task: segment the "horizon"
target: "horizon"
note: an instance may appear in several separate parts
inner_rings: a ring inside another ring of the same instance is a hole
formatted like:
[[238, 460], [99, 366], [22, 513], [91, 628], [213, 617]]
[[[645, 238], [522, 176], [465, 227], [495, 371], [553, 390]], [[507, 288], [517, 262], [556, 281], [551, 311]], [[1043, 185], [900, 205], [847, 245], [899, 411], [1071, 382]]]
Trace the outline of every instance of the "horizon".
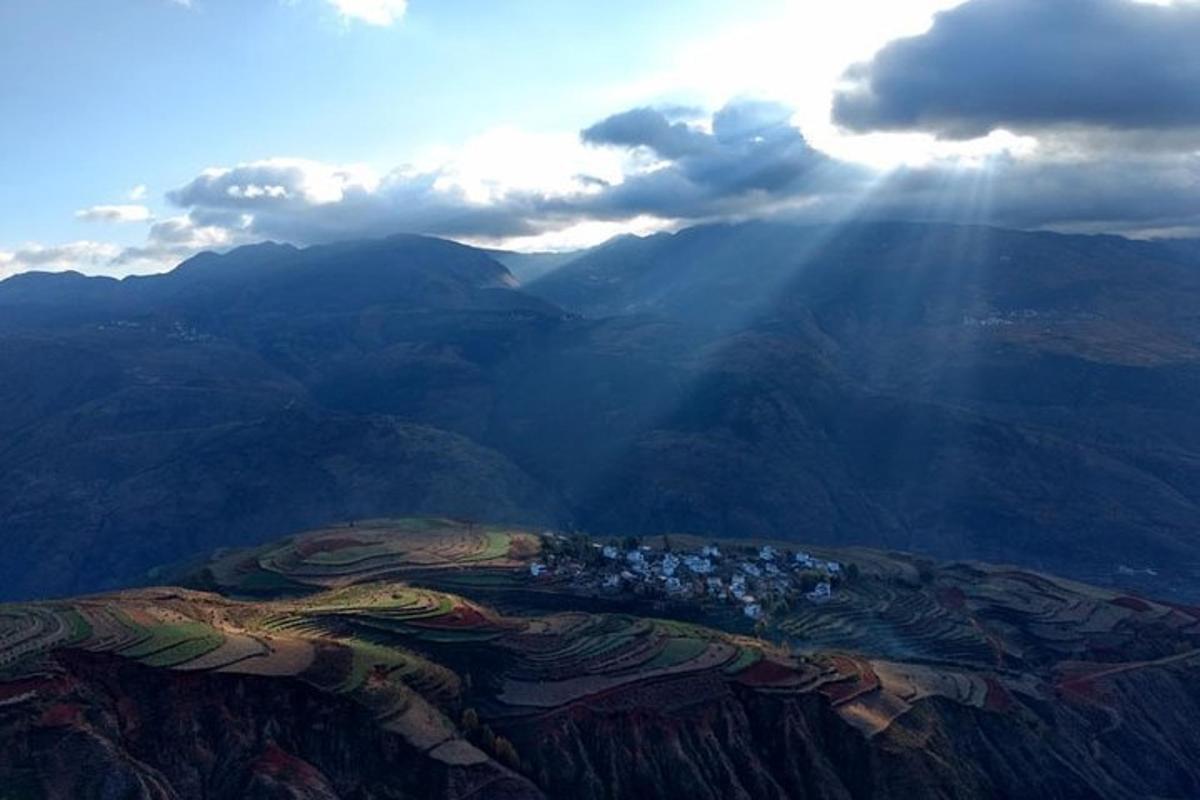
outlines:
[[1066, 237], [1102, 238], [1111, 237], [1131, 242], [1163, 243], [1200, 241], [1200, 236], [1166, 236], [1140, 237], [1105, 232], [1075, 233], [1044, 229], [1029, 230], [984, 223], [932, 222], [898, 219], [872, 219], [840, 222], [798, 221], [765, 218], [759, 219], [747, 219], [710, 222], [644, 233], [632, 232], [617, 233], [595, 244], [564, 250], [510, 250], [479, 245], [451, 237], [409, 232], [400, 232], [370, 237], [341, 239], [314, 243], [298, 243], [269, 239], [245, 242], [227, 247], [200, 250], [155, 272], [140, 272], [116, 275], [73, 269], [32, 269], [0, 276], [0, 283], [27, 275], [73, 275], [82, 277], [108, 279], [120, 282], [130, 278], [162, 277], [169, 274], [193, 259], [204, 255], [223, 256], [244, 249], [267, 245], [289, 247], [299, 251], [323, 247], [334, 247], [365, 242], [379, 242], [401, 237], [415, 237], [443, 241], [475, 249], [490, 255], [557, 256], [579, 256], [593, 250], [601, 249], [616, 241], [630, 238], [642, 240], [662, 235], [673, 236], [691, 230], [724, 226], [731, 227], [759, 224], [818, 229], [843, 227], [850, 224], [863, 225], [907, 225], [917, 227], [945, 227], [967, 229], [986, 229], [1005, 232]]

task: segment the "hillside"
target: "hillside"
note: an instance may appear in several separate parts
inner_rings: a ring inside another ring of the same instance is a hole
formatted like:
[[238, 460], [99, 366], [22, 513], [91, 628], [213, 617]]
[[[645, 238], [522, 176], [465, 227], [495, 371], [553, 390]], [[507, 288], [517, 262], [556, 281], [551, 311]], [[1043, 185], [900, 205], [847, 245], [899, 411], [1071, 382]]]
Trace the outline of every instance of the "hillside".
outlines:
[[[254, 541], [336, 519], [382, 513], [463, 513], [532, 521], [555, 517], [556, 498], [504, 456], [430, 415], [388, 413], [389, 408], [340, 410], [321, 398], [344, 390], [361, 366], [384, 365], [367, 390], [386, 398], [419, 395], [428, 408], [449, 413], [472, 400], [430, 397], [436, 380], [472, 374], [471, 362], [455, 354], [454, 338], [483, 342], [495, 330], [516, 335], [562, 316], [550, 305], [512, 290], [510, 273], [480, 252], [451, 243], [414, 236], [298, 250], [289, 246], [262, 245], [191, 259], [167, 275], [118, 281], [77, 276], [25, 275], [0, 283], [0, 393], [0, 517], [5, 521], [0, 596], [46, 595], [117, 585], [156, 564], [217, 546]], [[426, 385], [401, 372], [407, 364], [432, 376]]]
[[0, 597], [21, 598], [112, 588], [157, 564], [224, 545], [246, 544], [343, 519], [434, 513], [571, 527], [599, 534], [681, 532], [893, 547], [949, 558], [988, 558], [1181, 598], [1199, 597], [1200, 431], [1193, 404], [1200, 389], [1200, 277], [1193, 245], [937, 225], [858, 223], [832, 228], [748, 222], [612, 240], [521, 286], [489, 253], [440, 240], [405, 236], [303, 249], [267, 244], [193, 258], [168, 275], [117, 281], [73, 275], [23, 275], [0, 283], [0, 516]]
[[[975, 562], [937, 565], [901, 554], [825, 548], [783, 559], [757, 543], [723, 542], [704, 558], [718, 571], [801, 575], [841, 565], [831, 596], [821, 602], [781, 593], [755, 630], [718, 595], [690, 597], [651, 587], [596, 590], [590, 576], [609, 567], [596, 542], [513, 528], [428, 520], [377, 521], [311, 532], [257, 548], [226, 552], [190, 569], [189, 588], [156, 587], [67, 600], [0, 607], [0, 786], [17, 798], [72, 796], [259, 798], [416, 797], [867, 798], [999, 796], [1066, 798], [1190, 797], [1200, 791], [1200, 738], [1188, 722], [1200, 712], [1200, 611]], [[703, 541], [676, 537], [629, 551], [656, 562], [701, 551]], [[681, 568], [688, 586], [704, 582]]]

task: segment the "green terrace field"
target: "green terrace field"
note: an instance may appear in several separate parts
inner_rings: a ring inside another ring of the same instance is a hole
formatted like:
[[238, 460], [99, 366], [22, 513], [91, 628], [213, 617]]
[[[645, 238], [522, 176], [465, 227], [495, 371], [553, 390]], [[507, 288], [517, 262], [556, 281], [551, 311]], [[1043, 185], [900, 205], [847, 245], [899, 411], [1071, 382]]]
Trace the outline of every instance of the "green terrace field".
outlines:
[[310, 532], [262, 548], [228, 553], [209, 563], [194, 579], [194, 584], [228, 594], [257, 596], [317, 590], [433, 570], [478, 575], [502, 575], [523, 568], [539, 551], [541, 541], [535, 534], [517, 530], [442, 519], [372, 520]]

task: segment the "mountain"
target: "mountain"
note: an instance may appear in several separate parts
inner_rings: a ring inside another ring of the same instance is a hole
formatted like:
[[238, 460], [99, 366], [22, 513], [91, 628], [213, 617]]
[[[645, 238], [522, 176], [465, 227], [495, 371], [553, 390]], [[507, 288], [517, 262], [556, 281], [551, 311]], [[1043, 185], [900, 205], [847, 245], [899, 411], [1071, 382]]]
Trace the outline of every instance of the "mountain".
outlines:
[[602, 246], [526, 288], [573, 311], [594, 317], [655, 319], [687, 333], [698, 361], [688, 365], [690, 389], [628, 448], [613, 484], [594, 501], [606, 527], [676, 526], [688, 530], [751, 530], [874, 543], [963, 557], [980, 556], [1036, 564], [1100, 580], [1122, 566], [1179, 565], [1180, 583], [1195, 585], [1199, 426], [1191, 398], [1200, 387], [1200, 270], [1194, 252], [1179, 244], [949, 226], [871, 223], [828, 228], [751, 223], [698, 228], [641, 239], [630, 237]]
[[[877, 550], [822, 548], [790, 553], [791, 542], [657, 538], [639, 546], [440, 519], [374, 520], [306, 533], [262, 546], [225, 551], [183, 570], [186, 587], [156, 587], [3, 608], [0, 624], [0, 780], [6, 797], [255, 800], [282, 798], [697, 798], [1093, 798], [1194, 797], [1200, 790], [1200, 736], [1192, 722], [1200, 712], [1200, 610], [1108, 591], [1030, 572], [973, 562], [940, 564]], [[758, 599], [736, 596], [736, 575]]]
[[[406, 513], [454, 512], [533, 520], [553, 517], [556, 499], [503, 455], [463, 435], [413, 419], [380, 413], [343, 413], [318, 402], [350, 371], [373, 358], [389, 364], [424, 364], [427, 374], [460, 369], [446, 339], [473, 336], [469, 326], [512, 328], [562, 316], [553, 306], [513, 291], [508, 271], [476, 250], [437, 240], [399, 236], [385, 240], [297, 250], [288, 246], [262, 245], [193, 258], [167, 275], [115, 281], [74, 276], [22, 276], [0, 284], [0, 304], [8, 330], [0, 338], [0, 474], [0, 518], [5, 521], [0, 593], [6, 596], [57, 593], [116, 585], [158, 563], [219, 545], [255, 540], [328, 521], [394, 509]], [[401, 375], [371, 390], [403, 394], [407, 389]]]
[[117, 281], [76, 275], [24, 275], [0, 283], [0, 595], [14, 599], [117, 587], [157, 563], [351, 518], [444, 513], [625, 535], [676, 532], [881, 546], [952, 558], [988, 558], [1178, 598], [1200, 597], [1200, 430], [1193, 402], [1200, 388], [1200, 262], [1193, 243], [1020, 232], [978, 227], [854, 222], [834, 227], [752, 222], [612, 240], [521, 283], [488, 251], [412, 235], [302, 249], [270, 243], [195, 257], [166, 275]]

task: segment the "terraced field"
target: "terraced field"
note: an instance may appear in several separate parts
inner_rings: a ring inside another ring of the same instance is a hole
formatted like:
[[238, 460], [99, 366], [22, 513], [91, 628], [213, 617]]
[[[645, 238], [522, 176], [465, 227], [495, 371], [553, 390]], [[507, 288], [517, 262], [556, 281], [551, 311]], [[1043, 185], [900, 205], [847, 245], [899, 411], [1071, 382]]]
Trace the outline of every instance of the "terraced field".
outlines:
[[[1008, 715], [1068, 696], [1110, 720], [1122, 717], [1094, 687], [1140, 670], [1188, 667], [1200, 662], [1200, 612], [999, 567], [975, 564], [918, 565], [906, 556], [863, 551], [821, 552], [855, 567], [827, 602], [793, 602], [760, 624], [755, 636], [719, 629], [729, 609], [698, 605], [691, 614], [712, 624], [661, 617], [650, 603], [643, 614], [525, 611], [501, 613], [471, 596], [472, 589], [531, 585], [528, 565], [541, 548], [537, 534], [436, 520], [378, 522], [309, 533], [258, 550], [223, 554], [205, 568], [202, 579], [220, 592], [151, 587], [70, 601], [0, 606], [0, 700], [13, 705], [53, 692], [64, 656], [76, 650], [131, 661], [158, 670], [293, 678], [366, 707], [380, 725], [432, 757], [467, 766], [496, 756], [477, 734], [459, 726], [464, 708], [475, 708], [498, 730], [513, 730], [581, 708], [642, 707], [678, 709], [735, 691], [761, 692], [774, 697], [816, 698], [862, 737], [879, 737], [921, 704], [936, 698], [981, 713]], [[538, 591], [569, 591], [569, 587], [551, 583]]]
[[225, 554], [208, 565], [204, 582], [224, 593], [257, 596], [337, 587], [430, 571], [502, 575], [524, 566], [540, 549], [540, 537], [530, 532], [442, 519], [370, 520], [349, 526], [317, 530], [266, 547]]
[[821, 605], [804, 605], [790, 612], [778, 622], [778, 630], [805, 651], [840, 649], [885, 653], [894, 657], [985, 664], [994, 663], [995, 655], [986, 634], [967, 617], [939, 602], [934, 593], [915, 591], [910, 587], [879, 581], [866, 581], [843, 591], [831, 601]]

